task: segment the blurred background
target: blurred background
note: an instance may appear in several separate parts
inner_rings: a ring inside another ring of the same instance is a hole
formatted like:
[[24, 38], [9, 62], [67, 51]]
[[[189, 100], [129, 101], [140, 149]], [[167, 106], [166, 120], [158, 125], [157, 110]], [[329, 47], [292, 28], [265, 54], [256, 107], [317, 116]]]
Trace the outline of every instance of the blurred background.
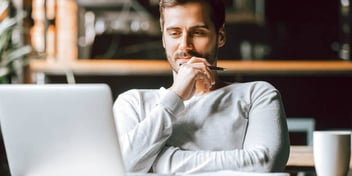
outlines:
[[[30, 46], [31, 50], [28, 55], [28, 50], [22, 50], [23, 57], [20, 63], [11, 64], [11, 69], [16, 68], [16, 73], [6, 74], [4, 83], [34, 83], [25, 79], [32, 76], [26, 70], [29, 62], [26, 58], [43, 59], [49, 63], [59, 61], [64, 63], [74, 60], [166, 60], [162, 46], [159, 22], [158, 0], [0, 0], [0, 11], [5, 10], [0, 15], [1, 37], [5, 36], [4, 24], [11, 24], [5, 21], [10, 17], [18, 23], [9, 26], [13, 26], [10, 34], [11, 42], [23, 47]], [[219, 52], [219, 60], [248, 61], [270, 61], [275, 60], [306, 61], [332, 61], [351, 62], [351, 45], [350, 28], [352, 23], [351, 0], [224, 0], [227, 9], [226, 18], [227, 43]], [[282, 73], [276, 74], [264, 73], [242, 74], [231, 75], [227, 74], [222, 75], [222, 79], [233, 82], [237, 81], [241, 82], [261, 80], [267, 81], [274, 85], [281, 93], [287, 116], [313, 119], [315, 129], [352, 129], [352, 113], [351, 109], [352, 91], [352, 76], [351, 72], [316, 74], [308, 72], [303, 74], [292, 74]], [[170, 86], [172, 82], [171, 74], [151, 75], [141, 75], [137, 74], [117, 76], [111, 75], [94, 74], [90, 75], [75, 75], [75, 82], [80, 83], [106, 83], [110, 85], [115, 99], [120, 93], [133, 88], [157, 88]], [[46, 74], [44, 83], [67, 83], [67, 75], [53, 74]], [[291, 136], [292, 144], [306, 144], [306, 135], [299, 133]], [[3, 68], [8, 66], [0, 65], [0, 79]], [[7, 50], [0, 47], [0, 54]], [[18, 64], [22, 64], [24, 68], [18, 68]], [[1, 55], [1, 59], [6, 58]]]
[[[73, 60], [166, 60], [162, 46], [159, 22], [158, 0], [11, 0], [0, 0], [9, 3], [7, 13], [3, 14], [1, 18], [3, 24], [6, 16], [11, 16], [18, 22], [12, 34], [13, 42], [31, 46], [32, 50], [28, 56], [53, 62], [57, 61], [66, 62]], [[350, 47], [351, 40], [350, 33], [351, 21], [350, 0], [224, 0], [226, 7], [226, 21], [227, 43], [219, 52], [219, 60], [252, 61], [288, 60], [301, 61], [308, 60], [325, 61], [330, 60], [346, 62], [351, 62]], [[228, 81], [247, 81], [264, 80], [271, 83], [281, 91], [288, 117], [310, 117], [316, 120], [316, 129], [352, 128], [352, 113], [349, 109], [352, 96], [352, 74], [337, 74], [276, 74], [257, 73], [253, 74], [223, 75], [222, 78]], [[90, 75], [75, 75], [76, 83], [97, 82], [108, 83], [112, 88], [115, 99], [122, 92], [132, 88], [153, 88], [168, 87], [172, 82], [171, 74], [151, 75], [128, 75], [120, 76], [96, 74]], [[45, 77], [46, 83], [67, 83], [67, 76], [52, 74]], [[17, 82], [29, 82], [25, 78], [32, 75], [26, 75]], [[25, 70], [19, 73], [26, 74]]]
[[[220, 51], [219, 58], [226, 60], [256, 59], [277, 60], [307, 60], [314, 59], [318, 60], [349, 59], [349, 26], [350, 22], [349, 13], [349, 0], [312, 0], [308, 1], [298, 0], [224, 0], [227, 8], [227, 21], [226, 28], [228, 40], [226, 45]], [[123, 58], [134, 59], [164, 59], [163, 49], [160, 40], [158, 0], [77, 0], [77, 15], [77, 34], [78, 58], [91, 59], [119, 59]], [[24, 8], [27, 20], [33, 28], [32, 33], [36, 38], [32, 39], [37, 51], [50, 50], [55, 47], [52, 42], [44, 43], [40, 36], [53, 40], [57, 27], [56, 23], [60, 15], [70, 18], [69, 14], [61, 14], [60, 10], [59, 6], [66, 6], [62, 3], [67, 0], [16, 0], [24, 2]], [[44, 31], [48, 35], [43, 35]]]
[[[227, 9], [226, 20], [227, 43], [219, 52], [219, 60], [264, 60], [298, 60], [296, 61], [311, 60], [321, 61], [332, 60], [350, 62], [350, 35], [351, 18], [350, 16], [350, 0], [283, 0], [224, 0]], [[27, 9], [29, 21], [31, 21], [32, 45], [38, 53], [45, 52], [48, 58], [65, 59], [69, 57], [61, 58], [59, 56], [71, 52], [79, 60], [93, 60], [106, 59], [117, 60], [121, 59], [142, 60], [165, 60], [164, 52], [162, 47], [159, 23], [158, 0], [76, 0], [32, 0]], [[310, 117], [316, 119], [316, 125], [317, 129], [342, 128], [352, 128], [352, 113], [349, 109], [352, 96], [351, 74], [262, 74], [223, 75], [223, 79], [230, 81], [247, 81], [264, 80], [270, 82], [281, 91], [287, 114], [291, 117]], [[162, 86], [169, 87], [172, 80], [171, 75], [133, 75], [121, 76], [92, 75], [90, 76], [76, 76], [77, 82], [106, 82], [112, 87], [115, 98], [119, 93], [132, 88], [158, 88]], [[51, 75], [50, 82], [66, 82], [66, 78], [62, 76]], [[45, 30], [40, 29], [41, 23], [44, 23]], [[78, 48], [72, 51], [64, 48]], [[44, 13], [45, 19], [39, 16]], [[66, 9], [72, 9], [72, 14]], [[38, 25], [40, 30], [34, 30]], [[48, 13], [40, 12], [44, 10]]]
[[[227, 22], [226, 26], [227, 36], [227, 44], [219, 51], [219, 58], [228, 60], [251, 59], [293, 59], [297, 60], [312, 59], [350, 59], [340, 54], [345, 43], [343, 39], [349, 31], [343, 31], [344, 23], [349, 24], [349, 19], [344, 19], [344, 7], [350, 4], [348, 0], [311, 0], [307, 1], [299, 0], [225, 0], [227, 8]], [[79, 58], [122, 58], [145, 59], [164, 59], [163, 49], [160, 40], [158, 0], [106, 0], [102, 1], [86, 0], [78, 0], [79, 10], [79, 32], [78, 36], [79, 52]]]

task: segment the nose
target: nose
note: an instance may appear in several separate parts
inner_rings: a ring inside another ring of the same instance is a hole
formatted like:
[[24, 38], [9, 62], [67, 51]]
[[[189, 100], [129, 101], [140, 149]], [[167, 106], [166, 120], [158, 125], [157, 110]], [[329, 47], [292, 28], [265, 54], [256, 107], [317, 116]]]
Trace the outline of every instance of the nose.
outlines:
[[180, 39], [179, 48], [180, 50], [186, 52], [192, 49], [192, 43], [190, 38], [188, 34], [185, 32]]

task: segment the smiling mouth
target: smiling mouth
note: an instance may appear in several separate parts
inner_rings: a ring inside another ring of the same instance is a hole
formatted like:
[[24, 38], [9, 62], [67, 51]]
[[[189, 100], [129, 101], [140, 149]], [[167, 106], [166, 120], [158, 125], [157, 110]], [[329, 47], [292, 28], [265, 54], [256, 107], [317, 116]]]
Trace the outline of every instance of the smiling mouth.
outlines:
[[175, 60], [181, 65], [184, 63], [188, 62], [193, 56], [191, 54], [180, 51], [181, 52], [177, 52], [175, 55]]
[[186, 57], [179, 57], [176, 59], [178, 62], [185, 63], [189, 61], [193, 56], [188, 56]]

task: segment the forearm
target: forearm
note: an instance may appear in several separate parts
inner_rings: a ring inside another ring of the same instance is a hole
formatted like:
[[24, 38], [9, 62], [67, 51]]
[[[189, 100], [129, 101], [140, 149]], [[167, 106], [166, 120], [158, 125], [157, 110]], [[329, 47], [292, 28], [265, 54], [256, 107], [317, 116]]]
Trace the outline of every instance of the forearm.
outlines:
[[157, 156], [161, 150], [164, 146], [166, 141], [173, 131], [169, 125], [167, 125], [171, 123], [168, 118], [163, 118], [160, 114], [147, 119], [140, 123], [135, 128], [128, 131], [124, 132], [119, 131], [119, 138], [120, 142], [121, 150], [124, 160], [126, 170], [130, 172], [147, 172], [151, 166]]
[[268, 150], [261, 146], [259, 146], [251, 149], [245, 150], [214, 151], [187, 151], [174, 147], [169, 147], [165, 148], [158, 158], [154, 164], [153, 168], [154, 172], [161, 173], [186, 173], [207, 172], [223, 170], [229, 170], [252, 171], [268, 171]]
[[[244, 129], [244, 140], [242, 144], [241, 136], [234, 136], [236, 141], [241, 143], [241, 145], [233, 148], [222, 148], [218, 145], [217, 151], [203, 151], [205, 150], [195, 151], [197, 147], [190, 152], [186, 145], [181, 145], [169, 140], [168, 145], [173, 146], [180, 146], [182, 150], [178, 148], [170, 147], [166, 149], [159, 155], [157, 160], [154, 165], [155, 171], [163, 173], [178, 172], [187, 172], [214, 171], [227, 169], [234, 170], [254, 171], [258, 172], [281, 171], [284, 169], [289, 155], [289, 140], [285, 115], [278, 92], [272, 89], [267, 90], [265, 85], [262, 91], [255, 91], [259, 95], [253, 96], [253, 104], [248, 114], [248, 126], [243, 126], [246, 124], [240, 124]], [[209, 138], [209, 142], [221, 141], [224, 146], [232, 142], [230, 138], [228, 141], [214, 139]], [[226, 130], [226, 128], [211, 128], [211, 132]], [[194, 140], [186, 144], [198, 143]], [[175, 129], [173, 136], [177, 136]], [[218, 127], [214, 125], [213, 127]]]
[[138, 105], [138, 103], [134, 102], [132, 97], [119, 97], [114, 106], [114, 110], [122, 154], [124, 159], [126, 170], [130, 172], [147, 172], [150, 168], [156, 157], [164, 146], [166, 141], [172, 133], [172, 122], [174, 118], [174, 111], [178, 111], [177, 107], [170, 107], [170, 105], [161, 100], [159, 104], [153, 105], [152, 110], [147, 113], [143, 113], [141, 109]]

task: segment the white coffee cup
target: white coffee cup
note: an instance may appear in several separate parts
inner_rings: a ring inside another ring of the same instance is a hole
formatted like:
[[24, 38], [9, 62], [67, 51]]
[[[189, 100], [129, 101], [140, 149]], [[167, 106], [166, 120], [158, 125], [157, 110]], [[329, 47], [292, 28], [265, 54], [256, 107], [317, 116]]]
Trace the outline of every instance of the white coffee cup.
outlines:
[[351, 132], [343, 131], [315, 131], [313, 134], [313, 149], [315, 168], [316, 172], [318, 176], [346, 176], [348, 172], [351, 152]]

